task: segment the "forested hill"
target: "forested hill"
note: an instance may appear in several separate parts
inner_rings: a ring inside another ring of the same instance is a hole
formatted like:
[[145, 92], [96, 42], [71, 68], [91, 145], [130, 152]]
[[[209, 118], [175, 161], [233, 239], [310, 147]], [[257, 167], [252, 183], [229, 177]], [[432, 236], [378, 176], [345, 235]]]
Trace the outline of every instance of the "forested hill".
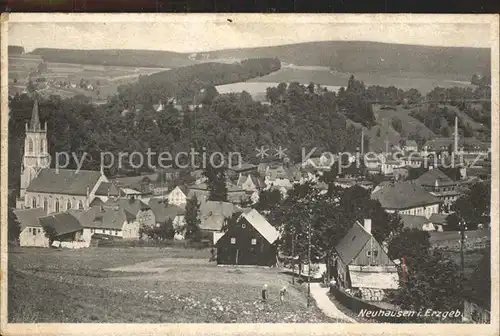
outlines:
[[79, 50], [40, 48], [33, 50], [33, 54], [41, 55], [47, 61], [56, 62], [144, 67], [162, 67], [171, 68], [178, 67], [227, 58], [234, 58], [239, 60], [254, 58], [278, 58], [282, 62], [298, 65], [306, 65], [325, 66], [341, 72], [350, 73], [361, 73], [374, 72], [383, 73], [408, 72], [433, 75], [440, 74], [460, 74], [469, 78], [474, 74], [484, 75], [489, 73], [490, 65], [490, 50], [486, 48], [444, 47], [392, 44], [375, 42], [352, 41], [323, 41], [276, 46], [242, 49], [231, 49], [216, 51], [210, 51], [196, 54], [197, 61], [192, 58], [192, 53], [180, 53], [168, 51], [138, 50]]
[[150, 67], [169, 68], [185, 66], [197, 63], [189, 59], [185, 54], [167, 51], [143, 50], [78, 50], [66, 49], [44, 48], [37, 48], [30, 53], [39, 55], [45, 60], [49, 62], [102, 65], [128, 66], [137, 67]]
[[[161, 100], [165, 102], [170, 98], [175, 97], [178, 101], [183, 102], [192, 103], [195, 95], [203, 88], [232, 83], [245, 81], [252, 78], [263, 76], [280, 69], [281, 65], [279, 59], [267, 58], [253, 59], [244, 60], [238, 63], [231, 64], [213, 63], [206, 63], [183, 67], [157, 73], [147, 76], [142, 76], [137, 83], [120, 86], [118, 89], [120, 98], [126, 108], [132, 107], [137, 104], [154, 104]], [[201, 100], [197, 103], [203, 103]]]
[[202, 53], [203, 56], [208, 55], [209, 59], [226, 58], [240, 58], [277, 57], [283, 62], [298, 65], [307, 65], [326, 66], [341, 72], [351, 73], [366, 72], [395, 73], [400, 71], [427, 74], [463, 74], [469, 77], [476, 73], [482, 74], [489, 73], [490, 65], [490, 50], [486, 48], [442, 47], [380, 43], [376, 42], [350, 41], [323, 41], [267, 47], [221, 50]]

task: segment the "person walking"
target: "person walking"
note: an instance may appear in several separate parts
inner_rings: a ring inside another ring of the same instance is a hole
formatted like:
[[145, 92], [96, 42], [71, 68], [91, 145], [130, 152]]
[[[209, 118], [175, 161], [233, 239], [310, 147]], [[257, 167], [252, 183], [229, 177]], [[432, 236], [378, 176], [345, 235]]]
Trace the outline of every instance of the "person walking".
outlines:
[[267, 289], [268, 285], [266, 284], [265, 283], [262, 289], [262, 301], [265, 302], [267, 301], [268, 295], [268, 291]]
[[280, 301], [282, 302], [284, 301], [284, 297], [287, 291], [286, 285], [285, 287], [284, 285], [280, 291]]

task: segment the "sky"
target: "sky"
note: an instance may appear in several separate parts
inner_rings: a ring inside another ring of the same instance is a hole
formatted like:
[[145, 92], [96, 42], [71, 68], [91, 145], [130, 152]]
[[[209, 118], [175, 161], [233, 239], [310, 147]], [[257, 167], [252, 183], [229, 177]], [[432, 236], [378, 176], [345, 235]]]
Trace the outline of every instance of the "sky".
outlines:
[[75, 23], [63, 22], [10, 22], [8, 28], [8, 45], [22, 45], [28, 51], [41, 47], [52, 48], [83, 49], [135, 49], [166, 50], [180, 52], [197, 52], [223, 49], [268, 46], [315, 41], [345, 40], [372, 41], [395, 43], [442, 46], [491, 47], [490, 25], [475, 23], [428, 23], [410, 24], [374, 22], [370, 23], [336, 23], [276, 22], [268, 21], [263, 23], [220, 20], [207, 22], [203, 21], [156, 22], [152, 20], [148, 22], [79, 22]]

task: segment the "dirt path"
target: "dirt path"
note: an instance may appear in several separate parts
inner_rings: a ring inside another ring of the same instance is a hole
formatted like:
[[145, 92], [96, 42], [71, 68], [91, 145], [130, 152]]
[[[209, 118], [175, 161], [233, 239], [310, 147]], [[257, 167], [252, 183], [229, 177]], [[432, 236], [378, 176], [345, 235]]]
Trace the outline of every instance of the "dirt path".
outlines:
[[356, 321], [350, 317], [346, 315], [336, 307], [333, 303], [329, 298], [327, 294], [329, 289], [321, 287], [319, 283], [311, 283], [311, 294], [315, 301], [319, 309], [327, 316], [335, 319], [339, 321], [337, 322], [344, 323], [346, 322], [351, 323], [356, 323]]

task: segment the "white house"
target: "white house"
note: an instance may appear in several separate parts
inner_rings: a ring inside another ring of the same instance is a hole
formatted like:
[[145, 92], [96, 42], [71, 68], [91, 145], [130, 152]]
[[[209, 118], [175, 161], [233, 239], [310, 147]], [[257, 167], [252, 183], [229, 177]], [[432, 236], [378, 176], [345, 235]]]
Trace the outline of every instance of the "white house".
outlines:
[[439, 213], [439, 207], [442, 202], [439, 198], [431, 194], [419, 185], [411, 181], [405, 181], [403, 182], [383, 183], [383, 186], [378, 186], [371, 195], [371, 198], [379, 201], [386, 212], [391, 213], [397, 212], [401, 214], [423, 216], [429, 219], [433, 213]]
[[20, 242], [20, 246], [41, 247], [49, 247], [49, 238], [46, 234], [45, 228], [50, 227], [54, 230], [54, 235], [53, 240], [59, 242], [61, 247], [76, 248], [89, 247], [88, 241], [84, 242], [83, 233], [84, 229], [81, 225], [77, 218], [70, 213], [66, 212], [57, 213], [46, 215], [43, 209], [38, 208], [36, 209], [28, 209], [16, 210], [15, 213], [21, 225]]
[[125, 209], [118, 206], [112, 207], [99, 206], [97, 207], [92, 207], [83, 211], [73, 211], [72, 214], [77, 217], [82, 226], [84, 227], [82, 236], [85, 241], [90, 241], [94, 234], [98, 234], [119, 237], [126, 239], [138, 239], [140, 224], [135, 215]]
[[183, 186], [177, 186], [169, 192], [167, 197], [168, 201], [168, 204], [175, 205], [181, 207], [185, 207], [185, 206], [187, 202], [187, 197], [189, 192], [188, 188], [187, 188]]

